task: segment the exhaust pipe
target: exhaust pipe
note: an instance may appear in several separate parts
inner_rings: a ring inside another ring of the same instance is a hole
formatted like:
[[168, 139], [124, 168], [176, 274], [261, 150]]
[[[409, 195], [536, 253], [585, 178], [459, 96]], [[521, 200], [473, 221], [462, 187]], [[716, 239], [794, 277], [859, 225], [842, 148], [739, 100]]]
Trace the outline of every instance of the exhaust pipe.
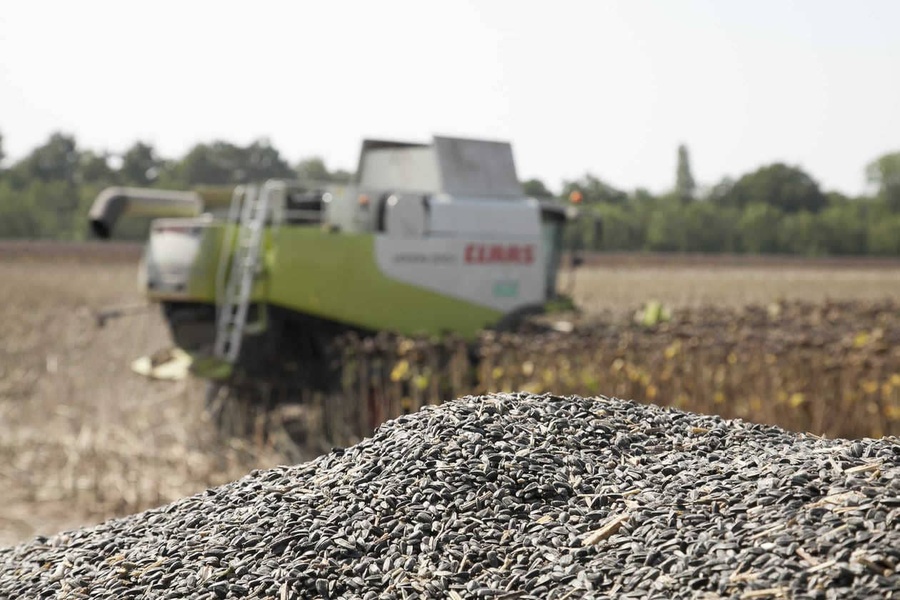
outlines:
[[203, 210], [203, 199], [199, 193], [191, 191], [177, 191], [146, 188], [112, 187], [103, 190], [96, 198], [89, 212], [90, 227], [95, 236], [102, 239], [109, 239], [117, 221], [124, 215], [171, 217], [191, 217], [200, 215]]

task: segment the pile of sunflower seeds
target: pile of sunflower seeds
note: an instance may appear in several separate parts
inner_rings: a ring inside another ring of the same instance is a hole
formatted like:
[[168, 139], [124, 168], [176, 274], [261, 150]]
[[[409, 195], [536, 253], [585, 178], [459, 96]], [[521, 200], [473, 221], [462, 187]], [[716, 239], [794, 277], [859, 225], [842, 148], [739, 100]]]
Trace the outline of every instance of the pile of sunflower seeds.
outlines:
[[612, 399], [503, 394], [462, 399], [392, 421], [363, 442], [302, 465], [255, 472], [242, 479], [152, 511], [0, 550], [0, 598], [344, 598], [563, 598], [594, 597], [883, 598], [900, 595], [900, 440], [833, 440]]

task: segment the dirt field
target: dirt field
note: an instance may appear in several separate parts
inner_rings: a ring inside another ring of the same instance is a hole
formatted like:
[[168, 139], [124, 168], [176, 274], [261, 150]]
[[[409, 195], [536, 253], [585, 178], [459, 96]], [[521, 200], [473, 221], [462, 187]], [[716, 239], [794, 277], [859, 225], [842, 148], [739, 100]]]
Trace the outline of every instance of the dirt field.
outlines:
[[138, 303], [135, 252], [115, 252], [110, 256], [62, 247], [55, 253], [44, 247], [38, 252], [10, 252], [0, 248], [0, 461], [0, 545], [145, 509], [238, 477], [254, 467], [274, 465], [279, 459], [264, 452], [248, 452], [238, 447], [220, 447], [202, 413], [203, 384], [199, 381], [153, 382], [131, 373], [130, 361], [169, 345], [165, 326], [157, 310], [116, 320], [99, 329], [93, 314], [102, 307]]
[[[238, 477], [253, 468], [264, 468], [279, 462], [279, 457], [263, 448], [219, 444], [202, 413], [203, 384], [197, 381], [173, 383], [148, 381], [130, 372], [129, 365], [133, 359], [168, 346], [165, 327], [157, 311], [126, 317], [97, 328], [94, 312], [106, 306], [140, 302], [136, 289], [136, 262], [140, 249], [122, 246], [108, 253], [101, 247], [83, 247], [0, 243], [0, 473], [0, 545], [141, 510]], [[607, 311], [629, 311], [652, 299], [676, 306], [711, 304], [734, 306], [780, 299], [875, 299], [900, 296], [900, 261], [846, 261], [835, 264], [720, 259], [670, 258], [626, 255], [593, 262], [576, 273], [572, 290], [577, 302], [595, 316]], [[562, 273], [561, 286], [566, 291], [569, 273]]]
[[[576, 299], [576, 303], [590, 316], [611, 311], [633, 310], [637, 305], [654, 300], [673, 308], [705, 306], [736, 307], [785, 300], [825, 301], [830, 300], [880, 300], [899, 297], [900, 291], [900, 258], [808, 258], [776, 256], [733, 256], [638, 253], [586, 254], [584, 266], [572, 271], [564, 268], [559, 277], [559, 288]], [[564, 265], [568, 265], [569, 257], [564, 257]]]

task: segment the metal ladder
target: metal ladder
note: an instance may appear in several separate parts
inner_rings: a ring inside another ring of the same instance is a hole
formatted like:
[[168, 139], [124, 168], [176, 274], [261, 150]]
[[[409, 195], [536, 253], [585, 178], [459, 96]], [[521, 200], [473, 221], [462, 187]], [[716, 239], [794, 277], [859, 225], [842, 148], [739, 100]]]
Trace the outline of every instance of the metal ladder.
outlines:
[[253, 326], [246, 323], [255, 279], [260, 267], [262, 239], [268, 213], [270, 194], [269, 186], [240, 186], [234, 190], [226, 226], [235, 224], [234, 232], [225, 232], [220, 255], [216, 291], [218, 309], [216, 335], [213, 351], [214, 355], [232, 364], [238, 359], [244, 334]]

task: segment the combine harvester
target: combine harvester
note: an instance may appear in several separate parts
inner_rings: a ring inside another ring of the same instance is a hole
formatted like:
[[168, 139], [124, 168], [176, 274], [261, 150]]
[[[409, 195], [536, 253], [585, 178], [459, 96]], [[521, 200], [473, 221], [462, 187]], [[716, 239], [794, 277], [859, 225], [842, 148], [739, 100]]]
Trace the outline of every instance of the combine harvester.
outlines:
[[[326, 394], [341, 386], [342, 356], [335, 343], [351, 334], [359, 341], [383, 332], [405, 336], [445, 339], [448, 334], [470, 342], [485, 328], [509, 328], [527, 314], [538, 312], [555, 296], [564, 225], [573, 215], [564, 206], [524, 196], [509, 143], [439, 137], [427, 144], [364, 140], [356, 176], [351, 184], [273, 180], [226, 190], [171, 191], [154, 189], [108, 188], [98, 196], [89, 214], [95, 235], [108, 239], [118, 219], [127, 215], [163, 216], [153, 221], [141, 268], [141, 287], [149, 301], [160, 303], [176, 346], [192, 358], [192, 372], [210, 381], [208, 404], [223, 421], [225, 398], [270, 407], [286, 402], [311, 404], [310, 391]], [[365, 397], [358, 399], [361, 429], [371, 428], [403, 408], [377, 412]], [[328, 396], [317, 404], [328, 411]], [[313, 422], [306, 406], [305, 421]]]

